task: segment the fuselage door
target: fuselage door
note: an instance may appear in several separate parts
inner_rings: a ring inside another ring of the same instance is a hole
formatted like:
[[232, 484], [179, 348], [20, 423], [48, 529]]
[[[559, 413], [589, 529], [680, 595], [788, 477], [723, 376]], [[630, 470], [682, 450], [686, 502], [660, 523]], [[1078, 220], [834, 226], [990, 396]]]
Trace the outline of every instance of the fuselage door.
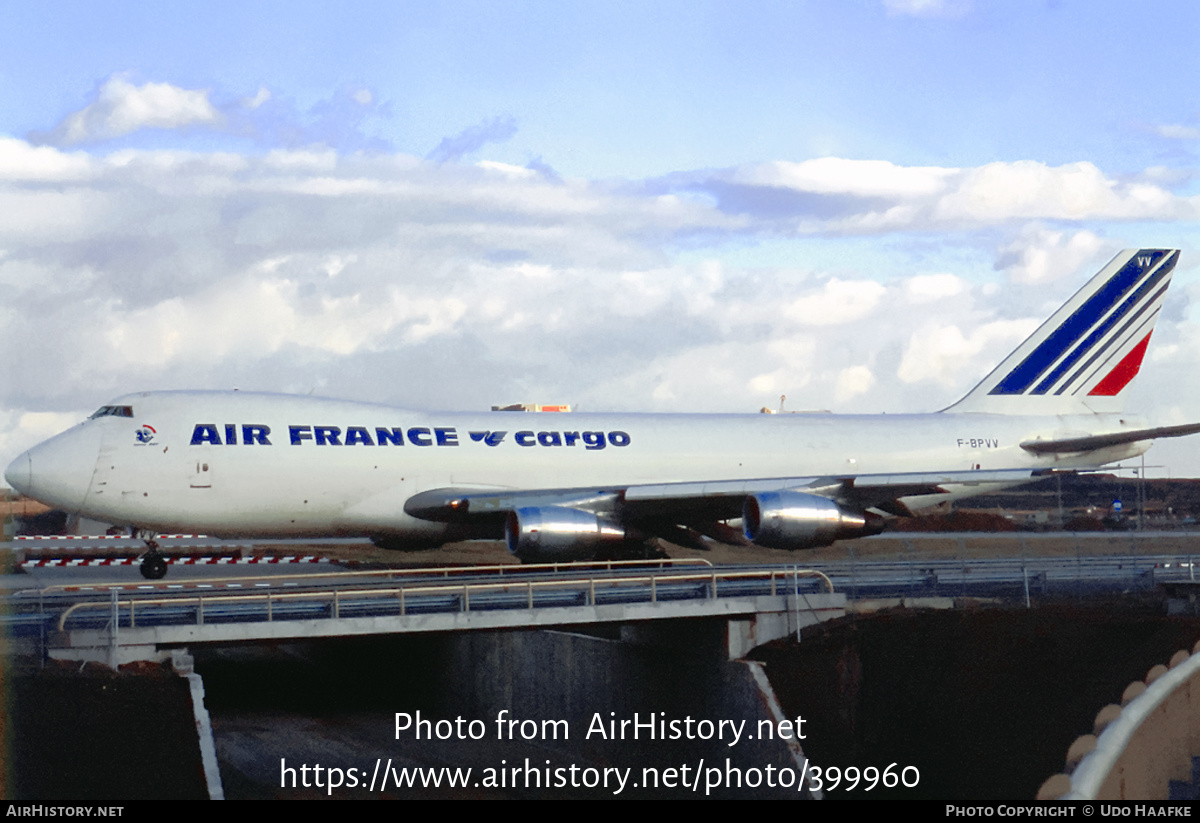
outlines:
[[206, 489], [212, 487], [212, 475], [211, 466], [208, 456], [197, 457], [190, 461], [188, 470], [190, 487], [194, 489]]

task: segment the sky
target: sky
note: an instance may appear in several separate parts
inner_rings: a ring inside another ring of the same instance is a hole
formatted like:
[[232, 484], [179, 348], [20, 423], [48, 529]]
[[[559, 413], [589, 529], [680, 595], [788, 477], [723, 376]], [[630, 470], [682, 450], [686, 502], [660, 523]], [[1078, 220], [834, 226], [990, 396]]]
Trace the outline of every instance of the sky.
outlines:
[[[933, 411], [954, 403], [1122, 247], [1182, 248], [1170, 296], [1128, 407], [1156, 425], [1200, 421], [1200, 93], [1200, 4], [1061, 0], [850, 0], [846, 2], [460, 2], [256, 3], [0, 2], [0, 413], [0, 465], [123, 393], [163, 389], [231, 389], [310, 393], [424, 409], [480, 409], [507, 402], [569, 403], [582, 411], [753, 412], [764, 406], [860, 413]], [[1146, 458], [1152, 474], [1200, 477], [1200, 441], [1161, 441]]]

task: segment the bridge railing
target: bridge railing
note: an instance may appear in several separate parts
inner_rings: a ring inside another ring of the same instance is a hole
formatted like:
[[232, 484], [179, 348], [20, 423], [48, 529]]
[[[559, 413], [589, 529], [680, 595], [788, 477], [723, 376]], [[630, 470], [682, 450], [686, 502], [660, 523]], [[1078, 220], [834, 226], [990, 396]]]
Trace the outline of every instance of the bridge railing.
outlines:
[[116, 619], [119, 629], [151, 625], [202, 625], [215, 622], [269, 622], [302, 619], [337, 619], [348, 617], [406, 616], [417, 613], [473, 612], [558, 606], [594, 606], [609, 603], [656, 603], [664, 600], [713, 599], [723, 597], [804, 593], [799, 581], [817, 578], [830, 593], [834, 585], [824, 573], [812, 569], [786, 568], [773, 570], [691, 572], [664, 570], [654, 574], [601, 576], [480, 582], [432, 582], [418, 579], [398, 586], [388, 582], [372, 586], [312, 591], [217, 592], [156, 597], [121, 596], [115, 589], [108, 600], [75, 603], [61, 613], [56, 627], [62, 632], [75, 628], [100, 628]]
[[[567, 572], [610, 571], [696, 567], [711, 568], [714, 564], [703, 558], [661, 558], [650, 560], [624, 560], [588, 561], [530, 564], [498, 564], [405, 569], [372, 569], [347, 571], [343, 570], [287, 574], [286, 580], [297, 585], [339, 577], [352, 576], [359, 579], [404, 580], [422, 578], [447, 578], [488, 575], [501, 576], [524, 576]], [[208, 588], [232, 584], [252, 584], [282, 579], [278, 573], [257, 575], [227, 576], [197, 578], [150, 583], [144, 580], [125, 583], [103, 583], [103, 591], [145, 591], [149, 589], [177, 589]], [[61, 593], [82, 591], [86, 587], [78, 583], [49, 586], [33, 591], [37, 596], [46, 597]]]

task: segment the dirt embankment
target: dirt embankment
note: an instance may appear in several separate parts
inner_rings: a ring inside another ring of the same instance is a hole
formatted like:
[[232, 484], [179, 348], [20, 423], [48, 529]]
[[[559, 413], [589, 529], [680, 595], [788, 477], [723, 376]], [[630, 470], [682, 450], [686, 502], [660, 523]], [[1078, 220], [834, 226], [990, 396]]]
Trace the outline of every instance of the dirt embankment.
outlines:
[[920, 784], [912, 789], [834, 790], [829, 797], [855, 799], [889, 797], [986, 800], [1032, 799], [1044, 779], [1062, 770], [1067, 749], [1078, 735], [1090, 733], [1096, 713], [1107, 703], [1119, 703], [1122, 689], [1181, 648], [1190, 648], [1200, 635], [1200, 619], [1165, 617], [1159, 604], [1124, 597], [1103, 601], [1044, 605], [1034, 609], [896, 610], [824, 624], [805, 631], [802, 642], [779, 641], [760, 648], [751, 655], [767, 663], [767, 674], [787, 714], [806, 718], [805, 754], [822, 767], [917, 766]]

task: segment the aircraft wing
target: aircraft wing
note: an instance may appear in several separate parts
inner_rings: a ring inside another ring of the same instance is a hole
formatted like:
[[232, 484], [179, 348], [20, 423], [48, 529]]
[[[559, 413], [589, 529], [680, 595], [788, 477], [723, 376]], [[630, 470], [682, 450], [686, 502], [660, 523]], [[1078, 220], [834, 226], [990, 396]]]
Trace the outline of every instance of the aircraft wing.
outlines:
[[1033, 469], [1013, 469], [773, 478], [725, 481], [689, 482], [567, 489], [518, 490], [447, 488], [426, 491], [409, 498], [404, 507], [407, 514], [423, 519], [447, 522], [465, 522], [478, 518], [500, 518], [520, 509], [569, 509], [614, 516], [623, 522], [635, 524], [672, 524], [687, 527], [742, 517], [746, 499], [768, 494], [795, 494], [805, 498], [820, 498], [860, 512], [872, 508], [895, 514], [909, 514], [901, 498], [950, 493], [958, 489], [994, 484], [1013, 485], [1030, 480], [1043, 472]]
[[797, 490], [837, 499], [842, 502], [872, 505], [876, 503], [919, 494], [948, 493], [946, 486], [975, 486], [993, 483], [1015, 483], [1030, 479], [1040, 471], [1032, 469], [1013, 469], [1009, 470], [966, 470], [958, 472], [870, 474], [817, 477], [778, 478], [700, 483], [679, 483], [629, 486], [624, 495], [625, 504], [636, 506], [668, 501], [690, 500], [707, 501], [726, 498], [742, 499], [753, 494], [783, 490]]

